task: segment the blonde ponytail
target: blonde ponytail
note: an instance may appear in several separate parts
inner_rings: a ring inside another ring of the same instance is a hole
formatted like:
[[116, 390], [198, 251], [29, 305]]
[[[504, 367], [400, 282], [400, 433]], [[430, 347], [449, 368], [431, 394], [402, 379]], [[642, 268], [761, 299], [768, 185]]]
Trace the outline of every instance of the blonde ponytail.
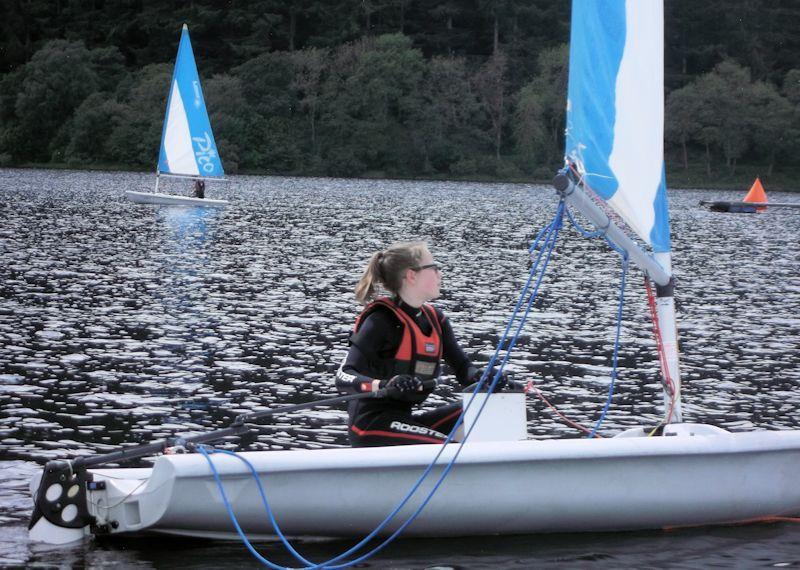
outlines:
[[377, 294], [377, 286], [381, 285], [390, 292], [395, 294], [399, 293], [406, 271], [419, 266], [420, 261], [428, 251], [427, 245], [423, 242], [406, 242], [393, 244], [387, 250], [374, 253], [370, 259], [355, 289], [356, 300], [362, 304], [368, 304]]
[[381, 251], [373, 254], [362, 276], [356, 286], [355, 291], [356, 300], [362, 304], [366, 304], [376, 295], [376, 285], [383, 281], [381, 274], [381, 263], [385, 254]]

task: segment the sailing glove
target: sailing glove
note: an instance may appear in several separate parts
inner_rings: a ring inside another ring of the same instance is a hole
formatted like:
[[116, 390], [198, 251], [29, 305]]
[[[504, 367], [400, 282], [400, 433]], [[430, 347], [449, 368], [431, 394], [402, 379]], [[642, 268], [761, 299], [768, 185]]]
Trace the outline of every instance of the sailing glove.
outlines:
[[404, 375], [397, 375], [390, 379], [386, 385], [388, 396], [395, 399], [405, 400], [407, 396], [413, 396], [415, 393], [422, 392], [424, 388], [423, 381], [419, 378], [415, 376], [402, 374]]
[[[509, 374], [502, 370], [495, 386], [493, 392], [498, 392], [504, 389], [509, 384]], [[481, 391], [488, 391], [489, 388], [494, 380], [496, 374], [496, 370], [493, 366], [487, 375]], [[485, 369], [481, 369], [476, 372], [470, 380], [474, 383], [479, 382], [483, 376]]]

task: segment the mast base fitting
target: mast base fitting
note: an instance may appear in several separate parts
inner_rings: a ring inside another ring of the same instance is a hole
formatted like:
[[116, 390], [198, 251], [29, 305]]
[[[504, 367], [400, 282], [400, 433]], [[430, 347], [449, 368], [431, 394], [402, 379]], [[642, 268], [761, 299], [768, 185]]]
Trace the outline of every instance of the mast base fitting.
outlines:
[[658, 285], [656, 282], [656, 296], [659, 298], [670, 297], [674, 297], [675, 281], [674, 277], [670, 277], [669, 282], [665, 285]]

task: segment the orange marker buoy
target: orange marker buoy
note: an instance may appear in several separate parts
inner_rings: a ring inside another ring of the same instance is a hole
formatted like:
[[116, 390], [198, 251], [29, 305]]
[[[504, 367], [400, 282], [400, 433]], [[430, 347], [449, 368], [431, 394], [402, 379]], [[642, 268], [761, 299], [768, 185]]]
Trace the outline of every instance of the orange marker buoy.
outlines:
[[[758, 176], [757, 177], [743, 201], [751, 203], [764, 203], [768, 202], [768, 199]], [[765, 206], [757, 208], [757, 211], [764, 211], [768, 207]]]

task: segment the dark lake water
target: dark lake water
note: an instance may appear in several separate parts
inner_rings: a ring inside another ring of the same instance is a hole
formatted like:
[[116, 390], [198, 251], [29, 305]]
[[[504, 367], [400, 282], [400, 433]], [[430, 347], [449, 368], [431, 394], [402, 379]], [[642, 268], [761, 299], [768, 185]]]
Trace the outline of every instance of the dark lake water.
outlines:
[[[153, 175], [0, 169], [0, 565], [97, 567], [118, 563], [129, 568], [250, 567], [256, 563], [240, 544], [179, 541], [90, 542], [65, 550], [46, 550], [27, 543], [25, 525], [31, 509], [26, 482], [44, 460], [108, 451], [123, 442], [143, 442], [186, 431], [223, 428], [238, 414], [266, 406], [301, 402], [334, 394], [333, 373], [346, 352], [348, 335], [358, 311], [352, 290], [370, 254], [396, 240], [424, 239], [445, 268], [442, 306], [466, 351], [480, 364], [489, 358], [527, 274], [529, 236], [553, 218], [557, 202], [553, 189], [529, 185], [235, 176], [226, 187], [209, 186], [207, 196], [229, 198], [231, 207], [220, 211], [136, 205], [125, 200], [124, 191], [151, 188]], [[757, 215], [714, 214], [697, 206], [701, 198], [741, 199], [742, 192], [670, 191], [683, 378], [684, 420], [714, 424], [733, 431], [800, 428], [800, 211], [776, 210]], [[800, 566], [800, 525], [782, 524], [669, 532], [402, 541], [368, 563], [378, 568], [605, 567]], [[587, 425], [596, 421], [607, 394], [621, 263], [615, 252], [564, 230], [537, 305], [510, 363], [518, 380], [534, 380], [545, 395], [569, 417]], [[617, 392], [601, 432], [609, 435], [631, 426], [657, 424], [662, 414], [658, 367], [641, 273], [634, 268], [628, 279]], [[331, 447], [346, 444], [344, 410], [312, 410], [277, 418], [240, 442], [251, 450]], [[528, 402], [530, 435], [540, 438], [580, 437], [533, 397]], [[309, 556], [321, 559], [345, 549], [343, 542], [304, 545]], [[428, 402], [433, 406], [452, 399], [454, 391], [445, 385]], [[800, 196], [768, 192], [773, 201], [800, 201]], [[291, 563], [273, 546], [263, 546], [278, 562]]]

